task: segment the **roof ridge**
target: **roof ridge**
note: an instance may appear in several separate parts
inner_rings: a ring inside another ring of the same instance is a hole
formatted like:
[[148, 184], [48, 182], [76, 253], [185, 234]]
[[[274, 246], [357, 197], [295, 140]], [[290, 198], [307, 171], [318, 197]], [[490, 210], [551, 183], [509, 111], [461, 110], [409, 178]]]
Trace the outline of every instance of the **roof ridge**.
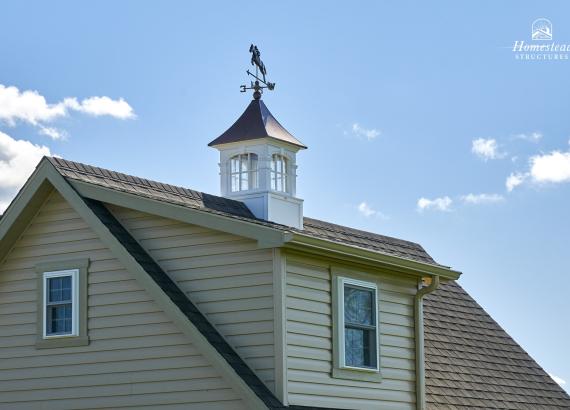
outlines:
[[256, 218], [244, 202], [183, 187], [139, 177], [57, 157], [45, 157], [65, 178], [99, 186], [116, 191], [212, 213], [262, 225], [277, 229], [293, 231], [318, 238], [324, 239], [370, 250], [376, 252], [425, 263], [432, 265], [440, 265], [417, 243], [319, 220], [312, 218], [304, 217], [305, 229], [296, 229], [274, 222]]
[[[134, 180], [128, 182], [134, 185], [145, 185], [136, 181], [136, 179], [148, 182], [152, 189], [156, 189], [152, 183], [158, 184], [167, 187], [182, 188], [191, 192], [202, 194], [204, 193], [192, 189], [174, 185], [129, 174], [87, 164], [75, 161], [72, 161], [56, 157], [47, 157], [57, 168], [66, 168], [71, 171], [78, 172], [90, 175], [102, 176], [108, 179], [120, 182], [125, 182], [125, 181], [112, 175], [114, 174], [126, 177], [128, 180], [128, 176]], [[100, 175], [87, 169], [75, 168], [70, 167], [69, 163], [77, 166], [88, 167], [100, 171], [105, 171], [110, 175]]]
[[[304, 223], [311, 226], [311, 225], [317, 228], [334, 232], [342, 233], [344, 230], [348, 229], [359, 234], [353, 236], [360, 237], [364, 239], [370, 239], [377, 240], [383, 238], [393, 241], [398, 241], [402, 245], [411, 249], [419, 250], [424, 248], [420, 244], [412, 241], [405, 240], [391, 236], [376, 233], [362, 230], [344, 225], [342, 225], [325, 221], [314, 218], [304, 217]], [[342, 229], [337, 230], [321, 225], [312, 225], [310, 221], [315, 221], [320, 222], [326, 225], [331, 226], [337, 227]]]
[[[238, 201], [230, 198], [226, 198], [185, 187], [162, 182], [116, 171], [79, 162], [67, 160], [62, 158], [45, 156], [55, 167], [66, 169], [73, 172], [78, 172], [87, 175], [101, 177], [118, 182], [127, 182], [132, 185], [154, 190], [159, 191], [160, 189], [156, 185], [168, 188], [173, 188], [168, 190], [170, 194], [187, 197], [194, 199], [203, 199], [205, 196], [218, 198], [228, 202], [244, 205], [242, 201]], [[73, 168], [68, 164], [71, 164], [100, 171], [104, 171], [99, 174], [91, 172], [87, 169]], [[185, 192], [180, 192], [179, 189], [196, 195], [198, 198], [193, 197]], [[127, 181], [113, 176], [113, 174], [125, 177]], [[149, 183], [147, 185], [137, 181], [143, 181]], [[109, 173], [105, 176], [104, 172]], [[127, 180], [131, 177], [132, 181]]]

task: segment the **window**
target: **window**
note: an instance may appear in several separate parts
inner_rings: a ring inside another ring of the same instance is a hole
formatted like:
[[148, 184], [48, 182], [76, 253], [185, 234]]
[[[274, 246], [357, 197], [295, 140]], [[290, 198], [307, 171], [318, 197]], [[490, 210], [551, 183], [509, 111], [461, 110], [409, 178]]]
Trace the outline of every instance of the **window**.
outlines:
[[230, 160], [230, 177], [231, 191], [234, 192], [249, 190], [258, 188], [258, 156], [253, 153], [248, 153], [246, 154], [241, 154], [233, 156]]
[[64, 271], [44, 272], [44, 337], [71, 336], [77, 335], [78, 326], [77, 325], [78, 314], [77, 293], [78, 277], [79, 271], [77, 269]]
[[344, 278], [343, 283], [343, 318], [342, 316], [344, 331], [344, 365], [347, 367], [353, 367], [373, 369], [377, 369], [377, 336], [376, 303], [376, 287], [372, 284], [352, 281]]
[[38, 305], [37, 314], [37, 334], [36, 348], [55, 348], [87, 345], [89, 341], [87, 329], [87, 286], [87, 271], [89, 264], [89, 259], [76, 259], [57, 262], [47, 262], [36, 265], [36, 271], [38, 275], [37, 300]]
[[[333, 377], [371, 381], [380, 381], [379, 351], [378, 288], [375, 282], [362, 281], [344, 275], [353, 273], [333, 268], [333, 324], [335, 337], [333, 341]], [[355, 274], [364, 277], [365, 273]], [[343, 276], [337, 276], [337, 272], [342, 273]]]
[[287, 158], [282, 155], [278, 154], [273, 154], [271, 162], [271, 189], [282, 192], [288, 192], [287, 181]]

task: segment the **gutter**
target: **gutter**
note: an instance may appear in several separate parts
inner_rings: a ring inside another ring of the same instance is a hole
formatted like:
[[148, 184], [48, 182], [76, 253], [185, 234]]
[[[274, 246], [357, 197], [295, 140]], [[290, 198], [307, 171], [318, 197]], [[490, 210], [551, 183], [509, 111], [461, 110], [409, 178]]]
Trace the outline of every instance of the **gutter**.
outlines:
[[414, 319], [415, 337], [416, 369], [416, 410], [426, 410], [425, 377], [425, 357], [424, 334], [424, 329], [423, 302], [422, 300], [424, 296], [435, 291], [440, 286], [440, 279], [439, 275], [431, 276], [431, 283], [427, 286], [420, 288], [416, 294], [414, 299], [415, 313]]
[[416, 276], [440, 277], [449, 280], [456, 280], [460, 277], [461, 272], [453, 270], [451, 268], [439, 265], [435, 265], [391, 255], [386, 254], [376, 251], [319, 238], [314, 237], [294, 232], [286, 232], [284, 236], [283, 247], [288, 249], [301, 251], [305, 253], [308, 252], [318, 255], [338, 258], [343, 260], [370, 264], [376, 266], [381, 266]]

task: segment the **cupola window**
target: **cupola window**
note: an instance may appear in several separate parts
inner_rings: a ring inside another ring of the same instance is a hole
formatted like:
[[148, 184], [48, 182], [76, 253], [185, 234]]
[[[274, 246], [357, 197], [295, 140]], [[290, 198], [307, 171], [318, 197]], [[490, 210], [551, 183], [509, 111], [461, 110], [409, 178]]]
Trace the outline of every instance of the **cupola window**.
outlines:
[[258, 188], [258, 156], [253, 153], [247, 153], [245, 154], [240, 154], [233, 156], [230, 160], [230, 169], [231, 191], [233, 192], [244, 191]]
[[277, 191], [284, 192], [288, 192], [287, 169], [287, 159], [285, 156], [278, 154], [273, 154], [271, 162], [271, 189]]

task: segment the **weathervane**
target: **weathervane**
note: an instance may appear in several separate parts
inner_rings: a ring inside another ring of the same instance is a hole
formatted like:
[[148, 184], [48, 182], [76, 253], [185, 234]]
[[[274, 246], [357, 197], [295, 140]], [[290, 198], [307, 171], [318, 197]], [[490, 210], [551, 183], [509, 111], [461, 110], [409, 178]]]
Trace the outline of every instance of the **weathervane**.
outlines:
[[240, 92], [246, 92], [246, 90], [250, 89], [254, 90], [253, 97], [254, 95], [254, 99], [261, 99], [262, 90], [266, 88], [270, 90], [274, 90], [275, 84], [268, 81], [266, 81], [266, 77], [267, 71], [265, 66], [260, 56], [260, 52], [258, 48], [253, 44], [251, 44], [249, 51], [252, 55], [251, 60], [251, 65], [255, 65], [255, 74], [247, 70], [247, 74], [255, 79], [255, 81], [251, 81], [249, 88], [245, 85], [240, 86]]

